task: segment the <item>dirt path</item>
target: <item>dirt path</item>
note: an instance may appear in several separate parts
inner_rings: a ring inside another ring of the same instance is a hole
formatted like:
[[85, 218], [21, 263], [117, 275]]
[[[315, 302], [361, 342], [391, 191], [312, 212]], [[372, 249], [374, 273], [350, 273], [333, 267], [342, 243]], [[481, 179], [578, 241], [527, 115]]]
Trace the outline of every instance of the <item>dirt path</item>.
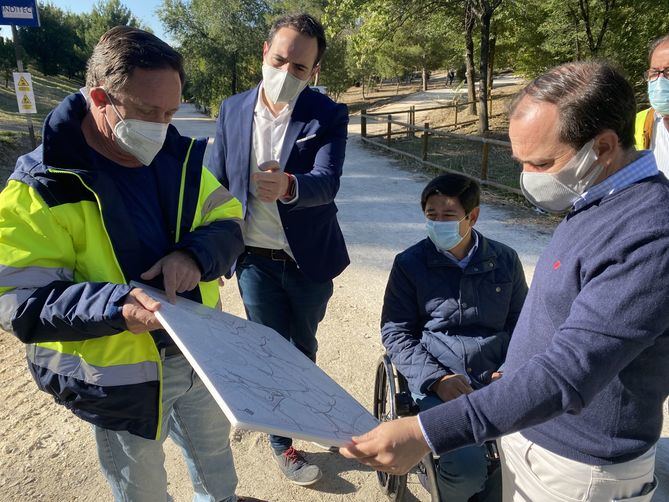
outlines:
[[[335, 282], [335, 292], [319, 332], [319, 365], [365, 406], [371, 407], [374, 369], [382, 350], [378, 334], [378, 324], [383, 292], [392, 260], [396, 253], [423, 237], [423, 219], [418, 202], [419, 194], [427, 179], [424, 175], [401, 169], [397, 162], [361, 147], [352, 125], [344, 175], [338, 200], [340, 221], [350, 250], [352, 264]], [[3, 384], [0, 388], [0, 501], [97, 501], [110, 499], [109, 489], [99, 472], [90, 427], [50, 400], [44, 393], [38, 392], [26, 369], [22, 345], [7, 333], [0, 333], [0, 373]], [[270, 457], [270, 448], [263, 434], [237, 430], [232, 441], [239, 479], [238, 493], [276, 501], [386, 501], [378, 489], [374, 473], [331, 453], [320, 451], [310, 444], [299, 442], [297, 446], [306, 450], [308, 459], [323, 467], [324, 478], [311, 489], [295, 487], [279, 477]], [[548, 241], [551, 228], [525, 222], [533, 216], [528, 210], [495, 204], [484, 204], [478, 226], [487, 236], [506, 242], [519, 250], [529, 279], [539, 253]], [[192, 498], [191, 484], [177, 448], [169, 439], [166, 445], [169, 492], [174, 501], [184, 502]], [[212, 135], [214, 122], [192, 116], [192, 110], [185, 108], [175, 124], [186, 134]], [[244, 315], [236, 285], [233, 279], [222, 288], [223, 308], [233, 314]], [[428, 500], [426, 492], [410, 477], [411, 496], [406, 500]]]

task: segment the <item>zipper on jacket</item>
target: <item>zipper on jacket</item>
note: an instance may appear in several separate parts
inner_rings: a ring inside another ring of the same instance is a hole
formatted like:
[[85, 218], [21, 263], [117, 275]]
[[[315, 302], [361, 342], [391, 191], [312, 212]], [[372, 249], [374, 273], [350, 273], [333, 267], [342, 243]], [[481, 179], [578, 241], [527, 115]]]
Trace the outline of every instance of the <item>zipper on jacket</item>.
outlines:
[[183, 204], [183, 200], [185, 189], [185, 181], [187, 172], [187, 168], [190, 156], [191, 150], [195, 142], [194, 137], [191, 142], [187, 151], [185, 159], [182, 166], [178, 204], [177, 211], [177, 216], [175, 234], [175, 244], [179, 242], [180, 238], [180, 229], [182, 216]]

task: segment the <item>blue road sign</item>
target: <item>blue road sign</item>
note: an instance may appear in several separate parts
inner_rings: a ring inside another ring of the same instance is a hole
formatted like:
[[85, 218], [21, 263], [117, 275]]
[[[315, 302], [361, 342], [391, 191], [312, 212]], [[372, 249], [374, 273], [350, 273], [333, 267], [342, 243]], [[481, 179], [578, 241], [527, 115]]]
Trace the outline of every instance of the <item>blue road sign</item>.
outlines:
[[0, 25], [11, 25], [24, 26], [39, 27], [40, 23], [36, 0], [0, 0]]

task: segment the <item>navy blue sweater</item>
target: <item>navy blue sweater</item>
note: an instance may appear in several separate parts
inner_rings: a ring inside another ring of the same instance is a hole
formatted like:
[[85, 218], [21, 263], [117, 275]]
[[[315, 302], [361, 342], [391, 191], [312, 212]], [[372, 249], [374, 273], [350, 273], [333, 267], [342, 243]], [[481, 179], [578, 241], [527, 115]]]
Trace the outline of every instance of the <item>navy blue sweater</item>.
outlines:
[[662, 404], [669, 392], [669, 182], [661, 174], [641, 181], [570, 214], [562, 221], [537, 265], [532, 285], [510, 343], [503, 378], [480, 390], [422, 413], [421, 422], [433, 447], [440, 453], [521, 430], [526, 438], [561, 456], [594, 465], [624, 462], [637, 457], [649, 449], [659, 438], [662, 422]]

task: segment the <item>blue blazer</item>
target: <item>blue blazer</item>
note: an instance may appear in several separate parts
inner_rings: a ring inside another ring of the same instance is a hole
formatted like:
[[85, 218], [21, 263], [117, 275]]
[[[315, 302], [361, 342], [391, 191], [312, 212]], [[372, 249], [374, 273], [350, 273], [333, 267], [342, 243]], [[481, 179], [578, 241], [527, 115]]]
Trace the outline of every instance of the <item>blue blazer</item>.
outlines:
[[[307, 277], [315, 281], [327, 281], [339, 275], [350, 262], [342, 233], [336, 218], [337, 209], [334, 200], [339, 188], [345, 154], [347, 136], [348, 112], [346, 105], [335, 103], [329, 98], [306, 87], [298, 98], [291, 116], [279, 161], [285, 172], [295, 175], [299, 188], [299, 199], [290, 205], [277, 202], [279, 213], [286, 237], [297, 264]], [[254, 111], [259, 91], [259, 87], [230, 97], [221, 104], [213, 150], [208, 166], [222, 184], [242, 203], [245, 216], [247, 206]]]

